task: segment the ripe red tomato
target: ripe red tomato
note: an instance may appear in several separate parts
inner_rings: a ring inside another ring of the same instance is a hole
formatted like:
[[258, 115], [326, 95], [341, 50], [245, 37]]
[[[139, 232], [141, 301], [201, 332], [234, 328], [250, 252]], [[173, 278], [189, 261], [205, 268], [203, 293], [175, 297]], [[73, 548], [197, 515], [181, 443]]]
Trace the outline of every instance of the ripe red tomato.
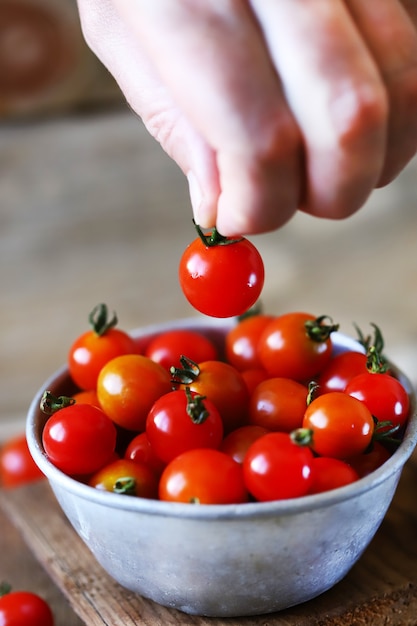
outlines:
[[387, 448], [378, 441], [373, 441], [370, 448], [363, 453], [349, 458], [349, 464], [356, 470], [360, 477], [366, 476], [378, 468], [390, 458], [391, 454]]
[[183, 368], [173, 372], [173, 382], [181, 388], [189, 387], [191, 391], [203, 396], [212, 401], [219, 411], [222, 418], [225, 435], [245, 422], [248, 408], [249, 392], [241, 373], [230, 364], [220, 361], [207, 361], [197, 364], [185, 358], [182, 361]]
[[383, 427], [378, 432], [385, 432], [393, 427], [397, 427], [401, 428], [406, 422], [409, 415], [410, 403], [408, 393], [399, 380], [386, 373], [376, 373], [366, 372], [355, 377], [350, 381], [346, 387], [345, 392], [351, 396], [356, 398], [365, 404], [373, 415], [380, 423], [388, 422], [390, 423]]
[[324, 492], [344, 486], [354, 482], [359, 479], [359, 475], [355, 469], [348, 463], [339, 459], [328, 457], [314, 457], [312, 465], [312, 479], [308, 493], [313, 494]]
[[371, 442], [374, 431], [374, 421], [371, 413], [364, 403], [343, 392], [330, 392], [314, 399], [307, 407], [303, 421], [302, 427], [311, 431], [311, 442], [310, 446], [318, 455], [338, 458], [343, 460], [361, 453], [365, 451]]
[[252, 369], [248, 369], [241, 372], [243, 378], [245, 382], [249, 393], [250, 397], [257, 386], [259, 384], [265, 380], [269, 377], [266, 371], [262, 368], [254, 368]]
[[54, 626], [54, 618], [50, 607], [46, 601], [38, 595], [34, 593], [26, 591], [11, 591], [3, 585], [0, 591], [0, 622], [1, 626]]
[[26, 436], [23, 434], [12, 438], [3, 444], [0, 450], [0, 485], [4, 488], [12, 488], [44, 478], [44, 475], [36, 464], [31, 455], [27, 443]]
[[278, 500], [299, 497], [307, 494], [311, 481], [311, 472], [313, 455], [309, 447], [296, 444], [288, 433], [272, 432], [257, 439], [248, 449], [243, 464], [244, 480], [248, 490], [256, 500], [262, 501]]
[[261, 363], [271, 377], [281, 377], [290, 378], [302, 382], [309, 381], [319, 374], [330, 361], [332, 352], [331, 333], [339, 327], [331, 323], [327, 324], [328, 319], [325, 315], [317, 318], [310, 314], [301, 312], [292, 312], [274, 318], [265, 328], [259, 340], [258, 349]]
[[158, 493], [158, 479], [155, 473], [146, 464], [126, 459], [117, 459], [103, 467], [89, 479], [88, 484], [94, 488], [120, 494], [152, 499], [157, 497]]
[[288, 378], [277, 378], [276, 377], [266, 379], [258, 385], [252, 393], [249, 406], [249, 423], [259, 425], [272, 431], [290, 432], [295, 429], [301, 427], [307, 404], [308, 390], [306, 386], [298, 382]]
[[232, 457], [237, 463], [242, 463], [248, 449], [253, 442], [260, 437], [269, 432], [267, 429], [256, 425], [245, 425], [234, 430], [225, 437], [221, 443], [220, 450]]
[[159, 500], [199, 504], [230, 504], [246, 502], [248, 498], [243, 478], [242, 467], [228, 455], [218, 450], [205, 448], [189, 450], [176, 457], [166, 467], [161, 477], [159, 485]]
[[189, 449], [196, 448], [219, 448], [223, 435], [223, 423], [219, 412], [215, 405], [208, 399], [187, 388], [173, 391], [160, 397], [151, 408], [146, 421], [146, 433], [151, 446], [157, 456], [167, 464], [175, 457]]
[[170, 371], [171, 366], [180, 367], [180, 356], [185, 354], [189, 358], [195, 362], [210, 360], [216, 360], [218, 357], [218, 352], [216, 347], [210, 339], [199, 332], [187, 329], [175, 329], [173, 330], [164, 332], [158, 335], [150, 341], [145, 350], [144, 354]]
[[358, 374], [367, 372], [367, 355], [361, 352], [347, 351], [332, 357], [328, 364], [322, 371], [317, 380], [318, 387], [316, 393], [320, 394], [335, 391], [344, 391], [349, 381]]
[[220, 318], [238, 316], [244, 313], [258, 300], [264, 284], [264, 267], [262, 258], [255, 246], [247, 239], [243, 237], [233, 238], [222, 237], [215, 229], [207, 236], [197, 227], [198, 237], [185, 249], [180, 260], [179, 269], [179, 282], [185, 296], [192, 306], [203, 314]]
[[101, 409], [92, 405], [76, 403], [58, 410], [49, 418], [45, 425], [42, 436], [43, 444], [47, 456], [51, 462], [63, 472], [70, 475], [84, 475], [93, 473], [106, 464], [114, 454], [117, 434], [115, 425]]
[[97, 393], [95, 389], [90, 389], [88, 390], [83, 390], [75, 393], [72, 396], [76, 403], [91, 404], [100, 408], [100, 405], [98, 400]]
[[117, 357], [108, 362], [102, 369], [99, 375], [97, 383], [97, 394], [100, 405], [108, 416], [117, 424], [128, 430], [140, 432], [145, 430], [146, 417], [153, 403], [162, 395], [172, 390], [170, 376], [163, 366], [142, 355], [136, 354], [130, 354]]
[[137, 435], [132, 439], [131, 439], [126, 448], [124, 454], [124, 458], [147, 465], [157, 476], [160, 476], [166, 464], [160, 459], [156, 455], [149, 442], [146, 432], [142, 432]]
[[99, 304], [90, 314], [89, 319], [92, 329], [79, 336], [70, 347], [68, 355], [68, 366], [71, 378], [80, 389], [95, 389], [99, 372], [106, 363], [117, 356], [135, 352], [135, 342], [129, 334], [114, 327], [117, 322], [116, 316], [109, 320], [106, 304]]
[[259, 314], [255, 315], [250, 315], [244, 318], [228, 332], [225, 338], [225, 355], [227, 361], [240, 371], [257, 368], [261, 367], [258, 351], [258, 345], [259, 339], [267, 324], [274, 319], [272, 315]]

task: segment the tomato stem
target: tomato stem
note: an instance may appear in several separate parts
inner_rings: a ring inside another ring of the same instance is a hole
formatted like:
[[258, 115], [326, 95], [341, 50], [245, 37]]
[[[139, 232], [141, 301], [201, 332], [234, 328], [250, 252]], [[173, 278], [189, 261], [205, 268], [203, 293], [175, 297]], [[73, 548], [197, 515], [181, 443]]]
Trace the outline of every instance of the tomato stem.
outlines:
[[307, 406], [311, 403], [316, 396], [316, 392], [318, 391], [320, 386], [317, 382], [313, 381], [309, 382], [308, 386], [307, 403], [306, 401]]
[[194, 225], [198, 235], [205, 247], [212, 247], [220, 245], [228, 245], [240, 242], [243, 238], [242, 237], [234, 238], [229, 238], [221, 235], [215, 227], [208, 233], [204, 233], [200, 226], [193, 220]]
[[2, 597], [10, 593], [12, 589], [11, 585], [7, 582], [5, 581], [1, 581], [0, 584], [0, 597]]
[[122, 477], [117, 479], [113, 486], [113, 492], [124, 495], [135, 495], [136, 491], [136, 480], [130, 476]]
[[[332, 318], [326, 315], [322, 315], [313, 320], [307, 320], [304, 325], [307, 333], [308, 337], [314, 341], [319, 342], [324, 342], [328, 340], [331, 334], [339, 329], [339, 324], [334, 324]], [[330, 322], [327, 324], [324, 323], [327, 319]]]
[[185, 388], [185, 392], [187, 399], [187, 406], [186, 410], [191, 419], [194, 424], [202, 424], [206, 420], [209, 415], [209, 412], [206, 408], [203, 401], [207, 398], [204, 396], [197, 394], [193, 396], [189, 387], [188, 386]]
[[101, 336], [105, 334], [108, 330], [116, 326], [118, 322], [118, 319], [116, 313], [113, 313], [113, 317], [109, 319], [107, 304], [101, 303], [96, 305], [89, 315], [89, 322], [92, 329], [96, 335]]
[[294, 430], [290, 433], [290, 437], [293, 442], [297, 445], [302, 446], [308, 446], [312, 444], [313, 438], [313, 430], [311, 429], [301, 427]]
[[176, 368], [175, 366], [171, 366], [170, 370], [171, 376], [172, 374], [171, 382], [175, 384], [183, 384], [187, 385], [190, 384], [196, 380], [200, 373], [200, 369], [196, 363], [187, 357], [181, 354], [180, 359], [181, 368]]
[[74, 398], [69, 397], [65, 396], [56, 396], [49, 391], [47, 389], [43, 394], [40, 403], [40, 408], [42, 412], [48, 415], [53, 415], [57, 411], [61, 409], [72, 405], [76, 402]]

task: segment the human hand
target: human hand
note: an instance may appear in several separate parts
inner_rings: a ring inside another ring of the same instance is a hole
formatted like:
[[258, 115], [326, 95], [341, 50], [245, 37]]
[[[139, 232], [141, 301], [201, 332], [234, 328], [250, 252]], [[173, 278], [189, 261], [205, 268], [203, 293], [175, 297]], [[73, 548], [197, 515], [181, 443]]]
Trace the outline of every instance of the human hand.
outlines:
[[349, 216], [361, 207], [373, 189], [391, 181], [415, 154], [417, 145], [417, 0], [221, 0], [153, 0], [78, 0], [85, 40], [117, 80], [130, 106], [187, 176], [195, 219], [203, 228], [215, 225], [223, 235], [262, 233], [280, 227], [299, 209], [316, 216], [338, 219]]

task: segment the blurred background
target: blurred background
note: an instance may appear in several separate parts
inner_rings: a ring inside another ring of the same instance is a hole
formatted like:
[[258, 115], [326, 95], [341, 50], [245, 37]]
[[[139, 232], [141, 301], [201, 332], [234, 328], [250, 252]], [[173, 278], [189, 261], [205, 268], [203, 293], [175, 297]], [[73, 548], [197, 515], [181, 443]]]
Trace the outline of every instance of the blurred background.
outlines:
[[[87, 315], [98, 302], [105, 302], [118, 313], [119, 326], [127, 329], [173, 318], [198, 315], [186, 302], [177, 283], [177, 267], [182, 250], [195, 235], [186, 181], [176, 165], [169, 159], [127, 107], [115, 83], [83, 43], [74, 0], [0, 0], [0, 8], [0, 370], [0, 426], [4, 435], [21, 429], [32, 396], [51, 373], [65, 362], [68, 348], [77, 335], [87, 329]], [[379, 324], [385, 336], [387, 352], [417, 383], [417, 233], [416, 188], [417, 162], [413, 161], [394, 183], [374, 193], [362, 211], [345, 222], [326, 222], [300, 214], [278, 232], [251, 238], [264, 256], [266, 279], [263, 301], [265, 310], [277, 314], [297, 309], [331, 316], [347, 334], [354, 334], [353, 321], [370, 333], [370, 321]]]

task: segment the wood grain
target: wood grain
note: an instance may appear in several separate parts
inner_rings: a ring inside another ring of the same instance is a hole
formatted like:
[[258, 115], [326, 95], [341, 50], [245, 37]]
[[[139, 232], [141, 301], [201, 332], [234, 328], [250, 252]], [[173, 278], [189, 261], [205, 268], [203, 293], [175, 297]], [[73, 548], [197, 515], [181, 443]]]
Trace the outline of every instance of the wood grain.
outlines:
[[0, 506], [21, 533], [30, 548], [56, 584], [67, 597], [74, 610], [88, 626], [174, 625], [219, 626], [244, 624], [248, 626], [345, 626], [366, 625], [415, 626], [417, 611], [417, 500], [414, 495], [417, 478], [417, 450], [406, 466], [390, 509], [374, 539], [360, 560], [343, 581], [328, 592], [310, 602], [276, 614], [252, 618], [220, 619], [185, 615], [180, 612], [169, 610], [125, 590], [108, 576], [92, 556], [67, 521], [57, 504], [48, 484], [44, 481], [15, 490], [3, 491], [0, 496]]

